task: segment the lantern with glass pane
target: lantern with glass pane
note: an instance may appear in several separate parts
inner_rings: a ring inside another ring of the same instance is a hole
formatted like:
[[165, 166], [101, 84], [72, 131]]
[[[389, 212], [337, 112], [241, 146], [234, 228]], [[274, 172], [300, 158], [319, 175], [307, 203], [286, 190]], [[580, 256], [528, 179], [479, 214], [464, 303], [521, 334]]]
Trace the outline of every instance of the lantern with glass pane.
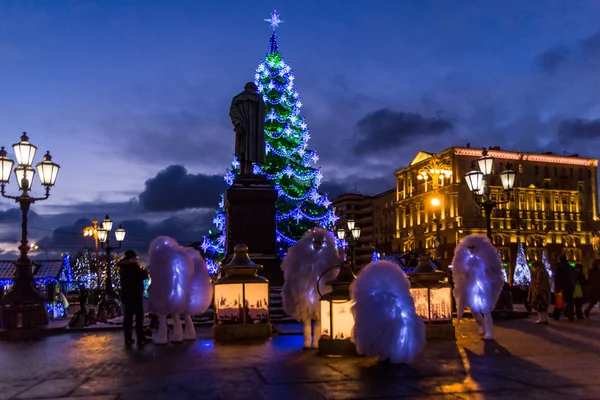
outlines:
[[233, 260], [220, 268], [225, 275], [217, 280], [214, 285], [215, 324], [213, 328], [213, 335], [216, 340], [232, 340], [268, 338], [271, 334], [271, 328], [269, 312], [269, 282], [264, 277], [258, 276], [258, 271], [264, 267], [255, 263], [248, 257], [248, 247], [242, 244], [235, 246]]
[[446, 273], [437, 269], [432, 262], [429, 256], [424, 254], [419, 257], [419, 264], [415, 270], [408, 275], [411, 281], [411, 287], [410, 291], [414, 301], [416, 313], [421, 316], [426, 325], [427, 338], [455, 338], [455, 333], [452, 318], [452, 289], [450, 284], [446, 281]]
[[348, 262], [343, 262], [338, 273], [337, 277], [330, 281], [326, 282], [333, 290], [321, 295], [321, 335], [318, 344], [318, 350], [321, 355], [332, 356], [353, 356], [357, 354], [355, 344], [351, 341], [352, 333], [354, 326], [354, 318], [351, 309], [352, 303], [349, 290], [350, 286], [356, 277], [352, 271], [352, 265]]
[[478, 170], [473, 170], [465, 174], [465, 179], [476, 203], [484, 210], [486, 219], [487, 235], [490, 240], [492, 240], [491, 225], [491, 211], [498, 205], [506, 203], [510, 200], [510, 193], [514, 187], [516, 174], [512, 169], [511, 163], [506, 163], [506, 169], [499, 174], [503, 190], [506, 194], [505, 198], [500, 198], [497, 200], [492, 200], [491, 193], [491, 177], [493, 172], [494, 158], [488, 155], [487, 149], [483, 149], [482, 156], [477, 160]]

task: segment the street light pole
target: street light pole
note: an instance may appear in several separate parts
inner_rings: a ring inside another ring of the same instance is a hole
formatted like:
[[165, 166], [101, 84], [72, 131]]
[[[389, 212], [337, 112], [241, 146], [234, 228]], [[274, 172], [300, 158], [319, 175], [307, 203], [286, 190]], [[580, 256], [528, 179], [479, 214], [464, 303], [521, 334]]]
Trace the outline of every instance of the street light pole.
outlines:
[[112, 247], [110, 244], [110, 237], [109, 233], [111, 232], [113, 223], [107, 214], [101, 224], [101, 228], [97, 229], [98, 240], [105, 251], [107, 256], [107, 265], [104, 301], [107, 303], [114, 303], [118, 301], [118, 297], [114, 291], [112, 283], [111, 258], [111, 254], [113, 250], [121, 248], [125, 235], [125, 231], [120, 224], [115, 233], [115, 238], [118, 243], [118, 247]]
[[18, 166], [13, 170], [22, 194], [15, 196], [6, 194], [6, 186], [9, 182], [14, 162], [8, 157], [4, 147], [0, 147], [0, 192], [3, 197], [14, 200], [19, 203], [22, 216], [22, 229], [21, 242], [19, 247], [20, 255], [16, 263], [16, 271], [13, 288], [0, 301], [2, 309], [2, 327], [9, 329], [36, 329], [48, 324], [48, 320], [45, 305], [45, 300], [36, 288], [31, 267], [31, 261], [28, 257], [28, 252], [31, 248], [28, 244], [28, 213], [31, 205], [36, 202], [48, 199], [50, 195], [50, 189], [55, 183], [60, 166], [53, 162], [49, 151], [45, 155], [43, 161], [36, 164], [36, 168], [42, 185], [45, 189], [45, 195], [41, 197], [33, 197], [29, 195], [36, 171], [32, 166], [37, 147], [30, 143], [28, 135], [24, 132], [19, 143], [13, 144]]
[[491, 213], [496, 206], [510, 202], [510, 193], [514, 187], [516, 174], [511, 168], [511, 164], [507, 162], [507, 169], [499, 174], [503, 188], [506, 194], [506, 199], [499, 199], [495, 201], [491, 199], [491, 184], [490, 180], [493, 170], [494, 157], [488, 156], [488, 151], [484, 148], [481, 157], [476, 161], [480, 170], [473, 170], [465, 174], [465, 179], [476, 203], [484, 210], [486, 223], [487, 235], [492, 243]]
[[[435, 213], [434, 212], [432, 223], [433, 221], [436, 226], [436, 237], [435, 241], [436, 255], [436, 259], [440, 260], [441, 254], [440, 248], [441, 242], [441, 230], [442, 226], [441, 221], [437, 218]], [[435, 197], [431, 199], [430, 204], [435, 208], [439, 207], [441, 203], [439, 199]]]
[[345, 240], [348, 242], [350, 250], [350, 263], [353, 270], [355, 266], [355, 246], [359, 239], [361, 234], [361, 228], [355, 226], [355, 222], [353, 219], [349, 219], [346, 223], [348, 229], [339, 228], [336, 233], [339, 240]]

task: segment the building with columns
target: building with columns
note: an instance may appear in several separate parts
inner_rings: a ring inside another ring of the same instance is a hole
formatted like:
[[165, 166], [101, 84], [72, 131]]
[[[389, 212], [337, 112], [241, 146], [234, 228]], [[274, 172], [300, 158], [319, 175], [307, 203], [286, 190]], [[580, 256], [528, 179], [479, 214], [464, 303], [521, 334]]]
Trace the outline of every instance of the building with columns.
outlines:
[[[498, 147], [488, 148], [488, 155], [494, 157], [494, 169], [490, 183], [492, 200], [509, 199], [507, 203], [500, 205], [493, 210], [491, 220], [494, 243], [502, 253], [503, 260], [508, 265], [510, 277], [515, 263], [518, 242], [524, 243], [529, 261], [541, 258], [543, 250], [547, 251], [551, 262], [555, 263], [561, 252], [565, 252], [571, 262], [583, 262], [586, 268], [598, 243], [597, 231], [598, 227], [597, 170], [599, 160], [582, 158], [577, 155], [561, 156], [550, 153], [538, 154], [505, 151]], [[443, 263], [451, 264], [454, 248], [464, 235], [475, 233], [486, 234], [485, 218], [482, 210], [474, 200], [464, 180], [465, 174], [474, 168], [478, 158], [482, 156], [482, 149], [467, 147], [451, 147], [436, 154], [424, 152], [419, 152], [408, 166], [395, 172], [397, 186], [395, 204], [396, 229], [392, 247], [393, 253], [403, 253], [409, 251], [426, 252], [434, 256], [437, 246]], [[517, 172], [515, 187], [508, 198], [502, 188], [498, 174], [508, 167]]]

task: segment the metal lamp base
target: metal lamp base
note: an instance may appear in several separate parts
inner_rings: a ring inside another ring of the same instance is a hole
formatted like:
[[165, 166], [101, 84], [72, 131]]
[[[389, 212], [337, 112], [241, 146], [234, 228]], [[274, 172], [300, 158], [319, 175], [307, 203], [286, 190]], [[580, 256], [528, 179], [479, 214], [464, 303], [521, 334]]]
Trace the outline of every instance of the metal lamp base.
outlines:
[[320, 338], [318, 344], [318, 352], [320, 355], [334, 357], [353, 357], [358, 356], [355, 343], [349, 340], [336, 340], [332, 339]]
[[14, 337], [30, 338], [33, 331], [42, 328], [48, 324], [48, 318], [44, 299], [36, 289], [32, 281], [25, 281], [17, 280], [12, 290], [2, 297], [0, 304], [2, 311], [2, 328], [15, 331]]
[[213, 339], [216, 341], [229, 341], [248, 340], [265, 339], [270, 337], [272, 332], [272, 327], [270, 323], [263, 323], [259, 324], [219, 324], [213, 326]]

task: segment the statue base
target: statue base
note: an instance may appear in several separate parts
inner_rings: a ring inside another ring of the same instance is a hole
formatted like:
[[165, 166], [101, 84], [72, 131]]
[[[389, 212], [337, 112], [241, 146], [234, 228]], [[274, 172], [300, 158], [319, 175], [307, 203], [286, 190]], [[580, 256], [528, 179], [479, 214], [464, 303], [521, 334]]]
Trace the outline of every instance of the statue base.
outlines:
[[426, 324], [426, 339], [430, 340], [456, 340], [455, 330], [455, 326], [451, 322], [446, 324]]
[[355, 343], [350, 340], [336, 340], [324, 338], [320, 338], [318, 342], [318, 353], [323, 356], [336, 357], [354, 357], [358, 356]]
[[239, 244], [244, 244], [248, 247], [250, 257], [256, 263], [264, 266], [261, 275], [268, 279], [271, 285], [277, 285], [283, 283], [283, 275], [280, 269], [280, 259], [277, 254], [276, 239], [276, 210], [277, 192], [264, 176], [256, 175], [245, 175], [236, 177], [232, 186], [227, 190], [225, 198], [225, 206], [227, 222], [226, 229], [226, 250], [225, 261], [233, 255], [234, 247]]
[[218, 341], [227, 341], [250, 340], [266, 339], [270, 337], [272, 332], [272, 328], [270, 323], [263, 323], [259, 324], [221, 324], [213, 326], [213, 340]]

